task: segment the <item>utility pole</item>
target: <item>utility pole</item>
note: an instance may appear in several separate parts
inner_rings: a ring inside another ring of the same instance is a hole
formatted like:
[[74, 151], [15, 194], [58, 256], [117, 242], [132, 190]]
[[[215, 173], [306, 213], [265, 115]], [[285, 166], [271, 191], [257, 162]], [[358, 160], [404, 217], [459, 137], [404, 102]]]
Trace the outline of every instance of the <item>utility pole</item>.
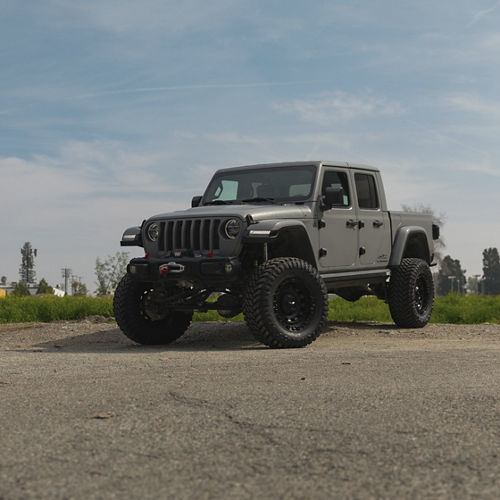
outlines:
[[[450, 293], [453, 293], [454, 289], [454, 283], [456, 279], [456, 276], [448, 276], [448, 278], [450, 281], [450, 286], [451, 288]], [[458, 294], [458, 289], [457, 292]]]
[[68, 291], [68, 280], [70, 279], [72, 272], [73, 271], [69, 268], [62, 268], [61, 271], [62, 276], [64, 279], [64, 291], [67, 295]]
[[475, 280], [476, 290], [475, 288], [475, 293], [477, 294], [481, 294], [481, 282], [480, 278], [482, 276], [478, 274], [473, 275], [473, 276]]

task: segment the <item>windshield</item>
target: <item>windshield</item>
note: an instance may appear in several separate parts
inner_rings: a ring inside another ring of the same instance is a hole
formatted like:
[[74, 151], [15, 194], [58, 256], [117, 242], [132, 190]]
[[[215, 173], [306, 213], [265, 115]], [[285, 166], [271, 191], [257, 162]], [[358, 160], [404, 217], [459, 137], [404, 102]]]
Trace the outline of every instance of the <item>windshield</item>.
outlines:
[[214, 176], [206, 190], [203, 200], [204, 205], [211, 204], [273, 202], [278, 203], [304, 201], [311, 197], [315, 179], [316, 167], [307, 166], [272, 167], [249, 170], [222, 172]]

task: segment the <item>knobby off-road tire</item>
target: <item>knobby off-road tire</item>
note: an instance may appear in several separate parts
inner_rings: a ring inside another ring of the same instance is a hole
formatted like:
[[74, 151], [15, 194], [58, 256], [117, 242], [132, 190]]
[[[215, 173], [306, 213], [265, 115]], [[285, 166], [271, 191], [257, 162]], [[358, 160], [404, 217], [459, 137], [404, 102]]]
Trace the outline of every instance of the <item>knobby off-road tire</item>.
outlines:
[[289, 348], [302, 347], [309, 344], [319, 336], [326, 323], [328, 311], [328, 294], [324, 283], [316, 269], [306, 262], [297, 258], [276, 258], [268, 261], [257, 268], [251, 277], [246, 291], [243, 303], [243, 311], [246, 323], [257, 340], [273, 348]]
[[150, 285], [135, 280], [127, 274], [121, 280], [115, 292], [113, 303], [115, 318], [119, 327], [126, 336], [135, 342], [146, 345], [158, 345], [167, 344], [179, 338], [186, 330], [191, 322], [192, 312], [176, 311], [170, 311], [165, 313], [163, 318], [155, 320], [148, 317], [145, 305], [147, 295], [153, 292]]
[[406, 328], [418, 328], [423, 327], [428, 323], [433, 309], [434, 293], [434, 288], [432, 276], [429, 266], [425, 261], [415, 258], [404, 258], [401, 263], [400, 266], [392, 270], [391, 277], [388, 289], [388, 302], [391, 315], [394, 321], [398, 326]]

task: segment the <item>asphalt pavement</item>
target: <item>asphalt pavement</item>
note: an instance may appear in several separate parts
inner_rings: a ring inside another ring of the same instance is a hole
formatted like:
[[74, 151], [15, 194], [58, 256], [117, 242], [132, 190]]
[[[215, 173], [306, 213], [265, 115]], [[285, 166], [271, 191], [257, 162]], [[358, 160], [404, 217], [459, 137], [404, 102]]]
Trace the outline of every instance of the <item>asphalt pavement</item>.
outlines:
[[62, 323], [43, 328], [15, 326], [0, 331], [0, 498], [164, 498], [187, 499], [278, 498], [500, 498], [500, 325], [461, 326], [431, 325], [424, 329], [402, 332], [391, 325], [331, 325], [331, 330], [305, 349], [272, 350], [255, 342], [243, 323], [197, 323], [174, 345], [158, 348], [138, 346], [124, 338], [114, 325], [98, 324], [80, 328], [78, 323]]

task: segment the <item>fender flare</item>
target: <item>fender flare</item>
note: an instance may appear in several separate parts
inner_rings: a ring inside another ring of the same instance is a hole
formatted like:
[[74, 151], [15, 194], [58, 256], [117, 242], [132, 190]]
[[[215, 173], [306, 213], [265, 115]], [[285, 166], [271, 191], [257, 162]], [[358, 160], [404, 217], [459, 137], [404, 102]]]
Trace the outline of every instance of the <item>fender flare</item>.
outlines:
[[271, 243], [279, 239], [280, 235], [286, 232], [292, 232], [294, 236], [301, 245], [303, 250], [304, 259], [311, 263], [312, 265], [317, 266], [317, 262], [305, 224], [301, 220], [291, 219], [282, 220], [276, 219], [271, 219], [252, 224], [248, 226], [243, 237], [243, 243], [249, 244], [266, 243]]
[[306, 227], [302, 221], [293, 219], [269, 219], [252, 224], [248, 226], [244, 235], [243, 238], [246, 242], [262, 242], [271, 240], [277, 238], [282, 230], [291, 229], [300, 229], [307, 233]]
[[399, 266], [403, 258], [408, 242], [412, 237], [417, 236], [424, 239], [425, 243], [425, 259], [429, 265], [431, 261], [431, 250], [429, 247], [429, 241], [425, 229], [419, 226], [403, 226], [397, 230], [397, 231], [392, 248], [391, 255], [389, 262], [389, 267]]
[[143, 247], [142, 234], [140, 225], [139, 226], [131, 227], [125, 230], [119, 245], [123, 246], [136, 246]]

